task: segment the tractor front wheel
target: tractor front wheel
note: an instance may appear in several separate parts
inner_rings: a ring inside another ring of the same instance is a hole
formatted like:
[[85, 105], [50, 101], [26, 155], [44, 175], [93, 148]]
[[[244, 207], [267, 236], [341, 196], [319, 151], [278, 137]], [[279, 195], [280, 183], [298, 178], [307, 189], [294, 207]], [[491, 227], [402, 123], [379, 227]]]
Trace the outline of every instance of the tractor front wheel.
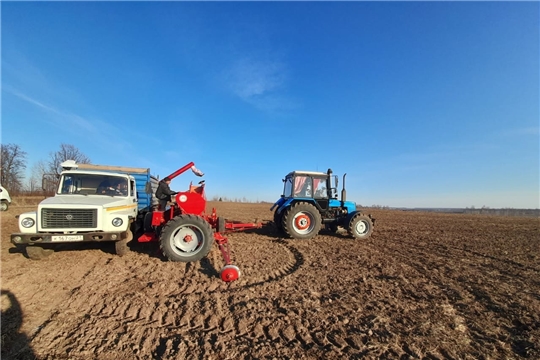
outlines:
[[164, 254], [170, 261], [181, 262], [192, 262], [200, 260], [206, 256], [210, 251], [214, 240], [212, 228], [209, 223], [199, 216], [191, 215], [179, 215], [171, 220], [163, 227], [160, 238], [160, 246]]
[[283, 216], [283, 229], [290, 237], [297, 239], [309, 239], [317, 235], [321, 227], [322, 221], [320, 213], [314, 205], [307, 203], [296, 203], [289, 208]]
[[368, 216], [361, 213], [357, 213], [357, 214], [353, 216], [349, 223], [348, 230], [349, 235], [350, 235], [357, 239], [367, 239], [372, 235], [374, 225], [372, 219]]

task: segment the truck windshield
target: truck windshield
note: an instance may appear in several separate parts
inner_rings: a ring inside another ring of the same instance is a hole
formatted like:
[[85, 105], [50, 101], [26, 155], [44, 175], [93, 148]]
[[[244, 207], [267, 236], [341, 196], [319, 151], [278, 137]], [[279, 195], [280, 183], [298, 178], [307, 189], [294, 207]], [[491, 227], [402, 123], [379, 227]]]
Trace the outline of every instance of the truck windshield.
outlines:
[[58, 194], [71, 194], [117, 196], [128, 196], [128, 183], [126, 178], [117, 176], [90, 174], [84, 174], [64, 174], [61, 180]]

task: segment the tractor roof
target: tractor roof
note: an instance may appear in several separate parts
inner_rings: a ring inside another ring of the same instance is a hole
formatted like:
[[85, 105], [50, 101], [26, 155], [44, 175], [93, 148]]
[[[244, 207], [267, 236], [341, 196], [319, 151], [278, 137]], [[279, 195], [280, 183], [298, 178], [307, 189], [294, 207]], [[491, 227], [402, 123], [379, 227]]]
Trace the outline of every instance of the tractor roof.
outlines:
[[306, 175], [327, 176], [327, 173], [322, 172], [306, 171], [293, 171], [288, 174], [287, 175], [287, 176]]

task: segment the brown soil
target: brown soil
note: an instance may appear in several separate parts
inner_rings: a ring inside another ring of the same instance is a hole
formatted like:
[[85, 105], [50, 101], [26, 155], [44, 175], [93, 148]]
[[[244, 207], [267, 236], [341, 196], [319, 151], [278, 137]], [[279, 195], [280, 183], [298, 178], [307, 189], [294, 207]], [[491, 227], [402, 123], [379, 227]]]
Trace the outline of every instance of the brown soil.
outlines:
[[[499, 217], [378, 210], [370, 211], [377, 220], [374, 235], [364, 243], [339, 234], [322, 233], [312, 240], [293, 240], [280, 238], [272, 227], [229, 235], [234, 262], [243, 271], [239, 281], [223, 283], [217, 274], [224, 264], [217, 246], [202, 262], [188, 264], [167, 262], [157, 252], [157, 244], [138, 244], [124, 257], [115, 256], [113, 243], [67, 245], [43, 261], [30, 261], [9, 242], [9, 234], [17, 231], [15, 215], [36, 208], [30, 205], [18, 205], [1, 214], [2, 306], [2, 359], [9, 359], [324, 359], [392, 358], [397, 359], [540, 359], [540, 227], [538, 218]], [[272, 219], [269, 204], [210, 203], [222, 215], [232, 220], [252, 221]]]

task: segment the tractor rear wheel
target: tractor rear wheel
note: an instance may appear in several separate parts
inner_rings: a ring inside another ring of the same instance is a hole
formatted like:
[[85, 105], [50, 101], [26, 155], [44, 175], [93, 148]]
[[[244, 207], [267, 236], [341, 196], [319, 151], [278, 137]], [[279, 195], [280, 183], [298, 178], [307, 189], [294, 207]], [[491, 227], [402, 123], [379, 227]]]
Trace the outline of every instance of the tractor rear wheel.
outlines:
[[297, 239], [309, 239], [317, 235], [321, 227], [322, 221], [320, 213], [314, 205], [305, 202], [301, 202], [293, 205], [284, 213], [282, 222], [284, 231], [291, 237]]
[[284, 232], [283, 229], [283, 212], [282, 212], [278, 214], [278, 209], [276, 209], [274, 213], [274, 224], [278, 233], [282, 234]]
[[366, 239], [370, 237], [373, 231], [374, 225], [372, 219], [368, 216], [361, 213], [357, 213], [357, 214], [353, 216], [349, 223], [348, 230], [349, 235], [353, 236], [357, 239]]
[[197, 261], [205, 257], [210, 251], [214, 240], [212, 228], [209, 223], [199, 216], [193, 215], [179, 215], [171, 220], [163, 227], [160, 238], [160, 246], [164, 255], [171, 261], [180, 262], [190, 262]]

